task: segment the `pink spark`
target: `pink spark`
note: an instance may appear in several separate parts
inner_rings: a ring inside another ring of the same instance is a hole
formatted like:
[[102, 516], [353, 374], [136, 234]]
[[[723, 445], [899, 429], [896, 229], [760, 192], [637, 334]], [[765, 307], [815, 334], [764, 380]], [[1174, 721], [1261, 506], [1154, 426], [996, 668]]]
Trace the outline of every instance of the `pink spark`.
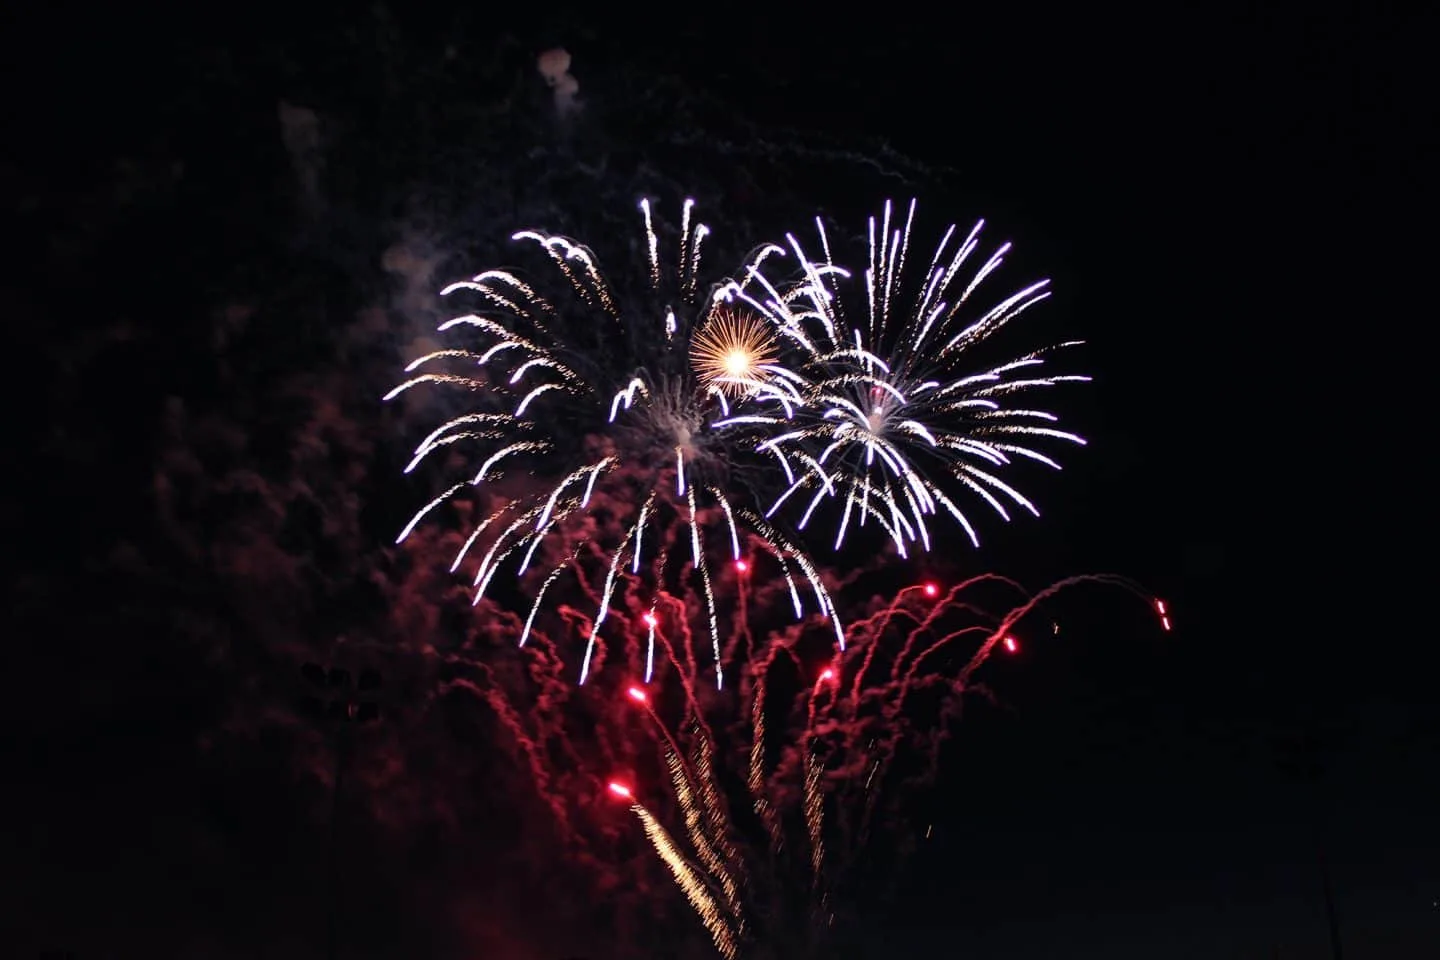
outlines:
[[639, 703], [646, 703], [648, 700], [646, 693], [638, 687], [632, 686], [627, 689], [627, 695], [633, 700]]
[[828, 681], [834, 678], [834, 673], [832, 669], [828, 668], [822, 671], [818, 678], [822, 681]]
[[1157, 613], [1164, 617], [1167, 613], [1167, 608], [1165, 602], [1159, 598], [1155, 598], [1154, 602]]
[[738, 572], [743, 573], [747, 572], [749, 568], [749, 565], [747, 561], [743, 559], [737, 559], [735, 562], [735, 568]]
[[932, 598], [937, 596], [939, 591], [938, 585], [933, 582], [926, 582], [923, 586], [923, 591], [926, 596]]
[[634, 799], [632, 791], [626, 786], [620, 783], [612, 781], [608, 785], [608, 790], [615, 796], [630, 800]]
[[1014, 637], [1008, 635], [1003, 639], [1003, 644], [1007, 652], [1014, 653], [1018, 651], [1018, 644]]
[[646, 612], [642, 618], [647, 625], [648, 626], [654, 628], [657, 624], [657, 620], [655, 614], [652, 612]]

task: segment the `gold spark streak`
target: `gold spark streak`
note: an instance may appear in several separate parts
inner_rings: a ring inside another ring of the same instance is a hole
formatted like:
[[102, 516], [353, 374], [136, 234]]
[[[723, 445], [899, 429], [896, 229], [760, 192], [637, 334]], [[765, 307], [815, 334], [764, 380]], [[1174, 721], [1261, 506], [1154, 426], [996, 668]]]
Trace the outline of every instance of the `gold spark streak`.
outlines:
[[816, 886], [820, 885], [824, 860], [823, 827], [823, 793], [820, 788], [824, 768], [819, 759], [811, 755], [806, 773], [804, 785], [805, 806], [804, 813], [811, 846], [812, 875]]
[[727, 960], [733, 960], [738, 950], [737, 938], [709, 890], [680, 852], [669, 834], [647, 809], [635, 803], [631, 808], [643, 825], [646, 834], [657, 854], [670, 870], [676, 883], [712, 937], [716, 947]]
[[766, 791], [763, 765], [765, 743], [764, 688], [762, 684], [756, 688], [752, 704], [752, 742], [749, 755], [749, 769], [748, 786], [752, 796], [755, 811], [761, 818], [770, 836], [772, 849], [778, 850], [780, 841], [779, 822]]
[[666, 761], [676, 798], [681, 808], [687, 831], [703, 866], [720, 885], [732, 914], [739, 917], [738, 889], [706, 833], [702, 814], [691, 786], [682, 761], [673, 751], [666, 751]]

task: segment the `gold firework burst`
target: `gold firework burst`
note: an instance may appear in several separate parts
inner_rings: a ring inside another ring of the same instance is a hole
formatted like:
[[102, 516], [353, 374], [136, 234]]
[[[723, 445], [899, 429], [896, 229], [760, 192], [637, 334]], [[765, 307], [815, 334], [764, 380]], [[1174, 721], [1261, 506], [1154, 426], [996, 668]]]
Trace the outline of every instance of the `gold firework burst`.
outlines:
[[776, 362], [777, 356], [774, 337], [763, 320], [755, 315], [722, 307], [716, 309], [696, 333], [691, 346], [691, 365], [704, 386], [712, 386], [732, 396], [747, 393], [767, 378], [765, 367]]

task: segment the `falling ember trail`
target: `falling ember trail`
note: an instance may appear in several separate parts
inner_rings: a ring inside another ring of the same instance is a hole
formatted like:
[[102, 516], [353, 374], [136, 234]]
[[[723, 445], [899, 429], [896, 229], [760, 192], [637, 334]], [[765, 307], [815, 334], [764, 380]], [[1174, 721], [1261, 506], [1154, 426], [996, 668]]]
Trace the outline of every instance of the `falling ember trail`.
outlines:
[[646, 835], [659, 857], [670, 870], [677, 884], [710, 933], [717, 950], [728, 960], [736, 956], [738, 947], [737, 941], [726, 917], [705, 884], [679, 851], [670, 835], [646, 808], [634, 800], [633, 794], [626, 786], [613, 782], [608, 787], [612, 794], [631, 803], [631, 810], [641, 822]]
[[[1050, 638], [1054, 622], [1045, 606], [1066, 590], [1089, 585], [1116, 587], [1151, 605], [1150, 596], [1126, 578], [1109, 575], [1070, 577], [1031, 595], [1007, 578], [987, 574], [962, 582], [937, 603], [921, 586], [902, 589], [889, 603], [850, 625], [851, 645], [828, 662], [813, 663], [803, 639], [824, 625], [813, 617], [777, 638], [725, 645], [736, 653], [726, 666], [736, 679], [729, 696], [710, 699], [704, 708], [725, 718], [722, 724], [697, 723], [698, 702], [688, 697], [674, 727], [663, 718], [651, 692], [635, 683], [618, 690], [621, 701], [644, 708], [663, 761], [659, 774], [647, 777], [663, 790], [670, 812], [636, 804], [631, 785], [611, 780], [609, 792], [632, 805], [652, 846], [723, 957], [737, 956], [762, 943], [797, 940], [794, 956], [821, 956], [834, 941], [836, 908], [866, 894], [861, 878], [873, 876], [872, 858], [886, 858], [904, 845], [875, 839], [905, 822], [887, 817], [897, 799], [933, 778], [946, 725], [992, 652], [1019, 653], [1022, 627], [1037, 623], [1044, 628], [1024, 635]], [[702, 670], [666, 646], [665, 670], [679, 673], [682, 687], [693, 690]], [[798, 668], [814, 677], [788, 700], [774, 694], [772, 681]], [[733, 769], [742, 799], [721, 788], [718, 767]], [[730, 814], [737, 799], [755, 811], [753, 828]], [[941, 694], [942, 704], [919, 708], [909, 702], [921, 691]], [[990, 613], [988, 599], [1006, 598], [1000, 613]], [[1031, 655], [1044, 656], [1045, 642], [1035, 639]], [[673, 816], [678, 823], [674, 834], [663, 824]], [[802, 910], [793, 901], [798, 894], [809, 898]], [[957, 646], [962, 657], [941, 656]]]

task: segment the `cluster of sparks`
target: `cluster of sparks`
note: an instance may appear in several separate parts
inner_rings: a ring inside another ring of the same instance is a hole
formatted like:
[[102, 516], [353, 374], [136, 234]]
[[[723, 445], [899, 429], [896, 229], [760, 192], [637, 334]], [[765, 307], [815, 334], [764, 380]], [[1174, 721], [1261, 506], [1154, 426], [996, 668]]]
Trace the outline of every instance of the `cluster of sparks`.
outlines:
[[[449, 384], [479, 393], [480, 402], [434, 429], [416, 448], [407, 473], [436, 453], [472, 449], [479, 466], [419, 511], [399, 535], [402, 541], [437, 507], [522, 465], [535, 479], [526, 495], [506, 498], [474, 527], [455, 556], [452, 572], [482, 543], [473, 581], [478, 604], [507, 563], [522, 576], [538, 564], [543, 569], [519, 643], [524, 645], [556, 579], [597, 556], [603, 563], [604, 590], [587, 634], [579, 681], [587, 680], [616, 591], [625, 577], [650, 576], [659, 589], [672, 558], [688, 564], [702, 583], [718, 686], [722, 684], [713, 566], [706, 540], [728, 541], [731, 563], [743, 573], [742, 531], [779, 560], [798, 618], [803, 612], [797, 578], [807, 581], [822, 614], [834, 609], [813, 561], [774, 526], [774, 517], [797, 492], [810, 495], [796, 526], [803, 531], [823, 501], [839, 500], [836, 549], [852, 525], [878, 524], [906, 556], [908, 544], [932, 545], [931, 518], [943, 508], [978, 546], [976, 528], [948, 488], [953, 483], [1009, 518], [1005, 500], [1038, 514], [1030, 500], [996, 473], [1016, 457], [1060, 467], [1032, 444], [1038, 440], [1085, 441], [1051, 426], [1056, 415], [1010, 402], [1029, 392], [1088, 377], [1041, 374], [1047, 349], [977, 369], [969, 362], [975, 347], [1049, 294], [1047, 280], [1026, 287], [977, 314], [969, 309], [976, 290], [1003, 263], [1008, 243], [976, 265], [982, 221], [959, 244], [952, 225], [914, 283], [906, 270], [916, 204], [899, 224], [887, 202], [881, 219], [871, 218], [861, 304], [854, 303], [855, 273], [835, 263], [823, 223], [817, 219], [822, 255], [814, 257], [790, 234], [787, 247], [762, 245], [731, 279], [700, 289], [701, 249], [709, 228], [692, 220], [693, 201], [685, 201], [675, 265], [666, 265], [648, 201], [641, 201], [648, 282], [639, 301], [619, 295], [588, 248], [562, 236], [526, 229], [512, 239], [539, 245], [565, 282], [561, 307], [513, 272], [492, 269], [442, 291], [474, 294], [476, 311], [442, 322], [440, 332], [468, 329], [479, 343], [432, 351], [408, 365], [412, 377], [387, 394], [387, 401], [421, 384]], [[607, 500], [635, 510], [617, 537], [598, 536], [568, 556], [548, 556], [542, 546], [591, 514], [597, 489], [620, 488]], [[731, 467], [747, 453], [779, 466], [768, 484], [781, 491], [761, 516], [757, 490], [737, 490]], [[799, 278], [778, 284], [767, 276], [767, 265], [793, 254]], [[689, 559], [671, 549], [664, 529], [677, 518], [687, 531]], [[841, 622], [832, 615], [838, 647], [846, 646]]]
[[[730, 621], [723, 645], [726, 671], [738, 680], [729, 696], [707, 698], [702, 671], [696, 668], [690, 624], [676, 613], [694, 597], [665, 597], [663, 617], [631, 617], [619, 669], [582, 701], [595, 712], [585, 723], [590, 749], [579, 745], [565, 704], [582, 691], [565, 677], [557, 642], [540, 631], [526, 653], [525, 686], [535, 685], [533, 706], [523, 703], [524, 690], [456, 682], [480, 693], [528, 756], [535, 785], [561, 826], [586, 807], [582, 787], [598, 780], [610, 797], [627, 803], [655, 855], [722, 957], [731, 960], [761, 947], [793, 956], [821, 956], [835, 937], [836, 916], [864, 886], [865, 853], [875, 832], [906, 822], [886, 816], [888, 798], [935, 776], [948, 717], [964, 695], [982, 690], [977, 674], [996, 655], [1017, 656], [1060, 631], [1053, 602], [1061, 592], [1089, 585], [1115, 588], [1142, 601], [1166, 632], [1172, 629], [1170, 607], [1126, 578], [1113, 575], [1078, 575], [1031, 594], [1011, 579], [986, 573], [948, 587], [932, 580], [906, 587], [850, 624], [847, 650], [824, 653], [827, 626], [817, 614], [766, 638], [751, 637], [744, 620]], [[658, 639], [668, 683], [644, 684], [646, 630]], [[746, 608], [775, 590], [739, 581], [737, 601]], [[644, 769], [647, 743], [656, 761]], [[489, 667], [475, 661], [476, 672], [489, 676]]]
[[[666, 266], [648, 201], [640, 202], [649, 270], [636, 303], [618, 294], [589, 249], [566, 237], [526, 229], [511, 239], [540, 246], [562, 278], [562, 302], [553, 302], [512, 271], [490, 270], [448, 287], [441, 294], [469, 293], [479, 302], [472, 312], [442, 322], [439, 332], [466, 330], [479, 342], [425, 353], [406, 367], [411, 377], [385, 395], [388, 401], [420, 385], [439, 384], [472, 390], [480, 400], [426, 435], [414, 452], [407, 474], [435, 455], [473, 450], [478, 467], [418, 511], [396, 539], [401, 543], [438, 507], [484, 484], [499, 485], [506, 467], [523, 466], [530, 474], [524, 495], [506, 498], [472, 528], [451, 564], [453, 573], [476, 551], [482, 555], [473, 575], [474, 601], [478, 605], [507, 563], [521, 576], [538, 567], [543, 571], [518, 643], [527, 643], [551, 586], [569, 569], [584, 577], [586, 559], [599, 558], [604, 585], [587, 637], [578, 680], [587, 680], [621, 581], [648, 575], [658, 589], [675, 565], [687, 564], [702, 584], [718, 686], [723, 684], [710, 539], [728, 547], [734, 570], [743, 574], [750, 564], [741, 551], [745, 539], [777, 559], [798, 618], [804, 612], [798, 580], [809, 585], [821, 614], [832, 614], [830, 598], [810, 557], [746, 503], [736, 503], [730, 473], [753, 429], [711, 427], [706, 420], [729, 415], [731, 397], [788, 396], [771, 384], [777, 369], [773, 331], [786, 325], [777, 315], [759, 319], [729, 305], [760, 302], [746, 289], [773, 248], [761, 248], [737, 275], [750, 280], [718, 282], [700, 293], [701, 247], [710, 230], [692, 219], [693, 201], [685, 201], [676, 266]], [[592, 504], [603, 493], [608, 504], [633, 511], [617, 538], [594, 537], [561, 557], [548, 556], [543, 547], [593, 516]], [[678, 520], [689, 549], [671, 549], [672, 527]], [[831, 616], [838, 644], [845, 646], [839, 619]]]
[[[461, 479], [420, 509], [399, 535], [403, 542], [436, 509], [486, 488], [450, 570], [472, 563], [475, 604], [491, 594], [502, 569], [532, 589], [514, 623], [518, 646], [542, 646], [545, 664], [561, 662], [546, 622], [547, 595], [582, 596], [595, 613], [579, 622], [586, 646], [577, 677], [583, 685], [605, 657], [608, 636], [630, 681], [622, 698], [643, 712], [660, 757], [660, 781], [683, 831], [666, 829], [667, 814], [640, 802], [636, 783], [612, 779], [607, 791], [630, 805], [654, 851], [726, 960], [759, 937], [753, 899], [777, 863], [803, 864], [812, 934], [833, 922], [834, 894], [866, 837], [896, 756], [917, 749], [932, 775], [942, 736], [918, 729], [905, 706], [922, 689], [958, 698], [994, 651], [1019, 654], [1021, 623], [1058, 590], [1084, 582], [1139, 589], [1119, 576], [1078, 576], [1019, 599], [1005, 616], [991, 616], [971, 594], [990, 585], [1020, 591], [1011, 580], [984, 574], [944, 591], [933, 582], [907, 588], [881, 609], [843, 628], [833, 601], [810, 554], [777, 527], [788, 503], [803, 504], [794, 527], [802, 532], [828, 501], [837, 550], [851, 529], [874, 523], [902, 554], [936, 545], [935, 516], [947, 515], [979, 545], [964, 499], [976, 497], [1008, 521], [1011, 505], [1039, 514], [1032, 502], [999, 474], [1017, 458], [1060, 469], [1038, 446], [1050, 441], [1085, 443], [1023, 397], [1085, 376], [1045, 373], [1051, 347], [999, 362], [977, 360], [990, 337], [1050, 294], [1044, 280], [976, 309], [983, 283], [1002, 266], [1010, 245], [980, 254], [981, 222], [963, 236], [952, 225], [921, 270], [910, 269], [914, 202], [900, 222], [889, 203], [869, 224], [868, 261], [857, 271], [837, 263], [820, 219], [818, 255], [787, 234], [787, 245], [763, 245], [729, 278], [701, 286], [702, 246], [709, 232], [685, 202], [674, 261], [666, 262], [648, 201], [643, 201], [644, 282], [616, 288], [589, 249], [566, 237], [526, 229], [513, 237], [546, 253], [559, 283], [538, 287], [510, 270], [488, 270], [442, 291], [474, 296], [473, 311], [440, 324], [472, 339], [416, 358], [387, 400], [426, 383], [463, 388], [476, 400], [423, 438], [405, 471], [432, 460], [470, 463]], [[786, 632], [756, 642], [746, 621], [752, 568], [779, 574], [759, 589], [788, 599], [798, 622]], [[717, 688], [734, 676], [731, 728], [709, 726], [698, 688], [710, 668]], [[672, 729], [655, 702], [658, 669], [680, 677], [681, 719]], [[486, 698], [522, 743], [545, 739], [492, 688]], [[731, 758], [742, 772], [747, 813], [738, 819], [715, 767]], [[822, 622], [834, 638], [820, 662], [800, 641]], [[711, 666], [699, 667], [691, 619], [704, 619]], [[727, 565], [725, 585], [739, 601], [734, 616], [717, 608], [717, 582]], [[771, 693], [779, 675], [800, 691], [790, 700]], [[1172, 624], [1164, 602], [1146, 597], [1166, 631]], [[561, 604], [565, 632], [578, 623], [572, 607]], [[791, 266], [786, 280], [772, 274], [781, 261]]]
[[[778, 872], [803, 861], [809, 904], [802, 912], [790, 904], [767, 915], [804, 915], [804, 937], [786, 949], [804, 955], [819, 951], [835, 915], [837, 885], [843, 883], [872, 827], [893, 764], [907, 753], [920, 755], [923, 779], [934, 775], [943, 738], [913, 722], [907, 704], [918, 693], [937, 690], [949, 700], [974, 687], [976, 673], [994, 653], [1019, 654], [1018, 633], [1048, 622], [1042, 606], [1059, 592], [1084, 583], [1118, 587], [1149, 602], [1168, 631], [1164, 602], [1149, 599], [1130, 580], [1109, 574], [1069, 578], [1031, 596], [1009, 579], [987, 573], [943, 591], [933, 582], [907, 588], [870, 616], [850, 624], [851, 648], [818, 666], [800, 653], [803, 627], [747, 652], [734, 667], [747, 689], [748, 735], [727, 740], [737, 768], [746, 770], [744, 803], [755, 815], [750, 829], [731, 810], [731, 799], [721, 787], [712, 763], [724, 736], [693, 714], [695, 689], [682, 664], [676, 663], [686, 696], [687, 735], [679, 738], [665, 723], [645, 687], [629, 686], [624, 699], [642, 712], [664, 757], [663, 795], [673, 801], [683, 838], [663, 827], [663, 816], [640, 801], [633, 783], [611, 779], [606, 789], [629, 804], [650, 842], [722, 956], [733, 959], [755, 937], [776, 938], [775, 930], [757, 930], [755, 903]], [[1016, 592], [1018, 601], [1005, 615], [987, 615], [979, 600], [986, 588]], [[777, 702], [771, 679], [787, 674], [803, 681], [792, 702]], [[768, 763], [767, 719], [782, 720], [780, 762]]]
[[[458, 651], [443, 656], [463, 671], [448, 683], [483, 699], [522, 752], [542, 803], [572, 848], [572, 862], [593, 861], [592, 847], [606, 832], [595, 786], [635, 815], [650, 848], [721, 956], [825, 956], [838, 935], [836, 918], [867, 893], [868, 855], [904, 847], [907, 819], [888, 816], [892, 803], [936, 774], [948, 719], [964, 696], [984, 691], [979, 673], [993, 658], [1040, 650], [1058, 632], [1059, 594], [1083, 586], [1113, 587], [1144, 602], [1163, 630], [1172, 630], [1170, 607], [1124, 577], [1096, 574], [1061, 580], [1034, 594], [999, 574], [983, 574], [948, 587], [929, 579], [867, 604], [868, 613], [850, 622], [851, 644], [841, 653], [825, 643], [829, 625], [816, 613], [772, 636], [752, 636], [743, 618], [727, 623], [725, 670], [738, 681], [723, 698], [707, 689], [687, 618], [674, 615], [696, 596], [666, 596], [655, 624], [630, 612], [617, 666], [588, 688], [577, 687], [565, 672], [559, 642], [538, 629], [518, 674], [502, 685], [491, 666]], [[665, 682], [645, 683], [645, 632], [652, 627], [660, 645]], [[736, 599], [744, 608], [774, 588], [741, 580]], [[499, 612], [501, 622], [518, 627], [518, 613]]]
[[985, 341], [1050, 294], [1048, 280], [1037, 281], [979, 311], [974, 305], [985, 280], [1001, 268], [1010, 247], [1007, 242], [987, 256], [980, 253], [982, 220], [961, 240], [954, 224], [944, 234], [923, 270], [908, 270], [916, 205], [912, 200], [902, 225], [887, 202], [882, 217], [868, 220], [868, 261], [860, 276], [835, 262], [824, 223], [817, 218], [819, 254], [808, 252], [792, 234], [786, 239], [800, 270], [800, 280], [784, 286], [762, 278], [761, 286], [772, 293], [770, 312], [786, 316], [785, 343], [789, 350], [783, 383], [791, 390], [790, 402], [775, 403], [769, 395], [757, 396], [772, 412], [742, 412], [720, 423], [765, 429], [758, 449], [775, 457], [789, 482], [766, 516], [775, 514], [795, 493], [811, 493], [797, 525], [804, 528], [823, 501], [841, 503], [833, 545], [838, 549], [852, 523], [877, 522], [905, 556], [908, 544], [933, 545], [929, 518], [944, 510], [978, 547], [976, 527], [953, 495], [957, 490], [980, 499], [1007, 521], [1014, 506], [1039, 515], [1030, 499], [997, 474], [1017, 457], [1058, 469], [1060, 464], [1035, 446], [1045, 440], [1084, 444], [1081, 436], [1055, 428], [1056, 414], [1015, 401], [1062, 383], [1088, 381], [1087, 376], [1044, 373], [1048, 353], [1080, 343], [1068, 342], [1000, 362], [976, 366], [973, 357]]

